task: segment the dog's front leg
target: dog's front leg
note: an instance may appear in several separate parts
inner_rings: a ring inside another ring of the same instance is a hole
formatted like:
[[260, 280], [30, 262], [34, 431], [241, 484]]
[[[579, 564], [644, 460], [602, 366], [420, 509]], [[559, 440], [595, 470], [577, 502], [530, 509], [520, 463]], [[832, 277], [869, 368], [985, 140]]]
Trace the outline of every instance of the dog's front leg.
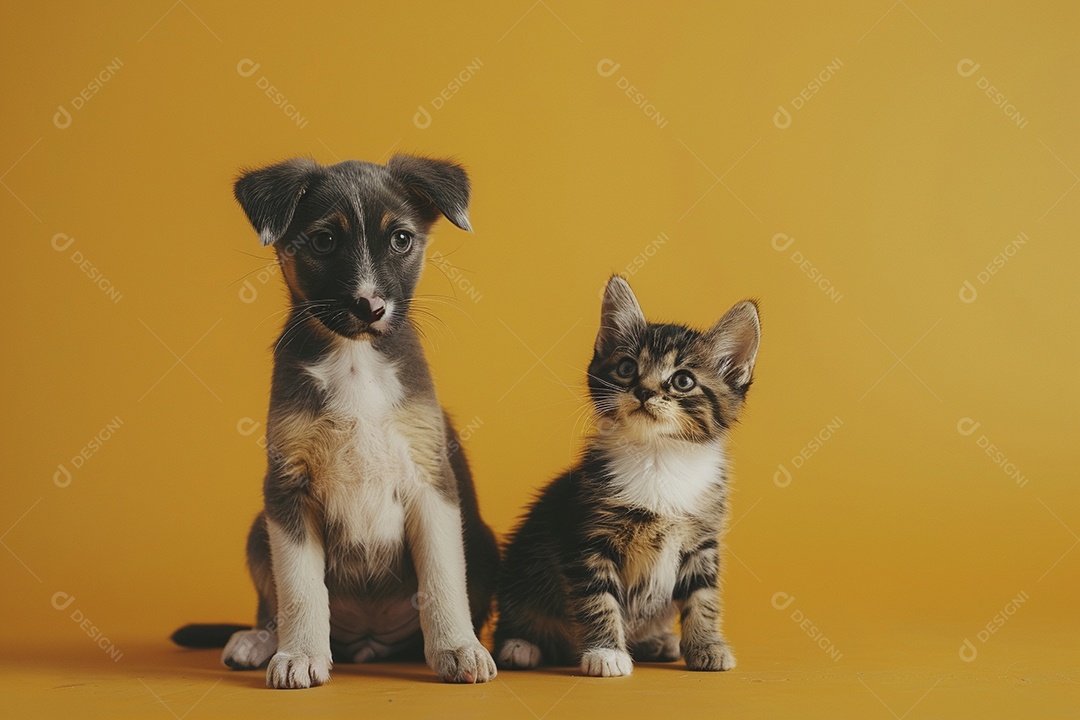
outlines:
[[487, 682], [496, 676], [496, 666], [488, 651], [478, 640], [473, 630], [468, 605], [461, 513], [455, 498], [450, 498], [432, 484], [425, 483], [416, 491], [407, 519], [407, 535], [417, 573], [419, 589], [417, 601], [425, 647], [425, 657], [430, 667], [445, 681], [467, 683]]
[[307, 521], [300, 520], [295, 528], [287, 528], [268, 517], [267, 524], [277, 602], [278, 651], [271, 660], [267, 672], [267, 686], [280, 689], [295, 689], [321, 685], [329, 681], [331, 664], [329, 602], [324, 572], [325, 566], [324, 551], [321, 539]]

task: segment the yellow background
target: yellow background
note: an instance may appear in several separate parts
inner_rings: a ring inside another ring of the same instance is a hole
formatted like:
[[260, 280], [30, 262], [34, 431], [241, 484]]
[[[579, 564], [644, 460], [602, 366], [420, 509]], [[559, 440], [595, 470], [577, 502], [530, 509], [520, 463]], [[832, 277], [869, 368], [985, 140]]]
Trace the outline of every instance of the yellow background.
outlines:
[[[382, 712], [493, 712], [503, 717], [689, 708], [871, 717], [965, 715], [1068, 716], [1080, 707], [1077, 658], [1080, 496], [1077, 492], [1078, 355], [1075, 227], [1080, 216], [1079, 10], [1073, 3], [1003, 6], [912, 2], [583, 4], [552, 0], [476, 4], [336, 3], [225, 4], [163, 1], [107, 4], [7, 3], [2, 11], [0, 209], [7, 249], [2, 295], [6, 312], [0, 566], [9, 700], [25, 714], [98, 711], [114, 716], [206, 716], [337, 707], [360, 713], [378, 696]], [[457, 157], [471, 171], [473, 236], [442, 222], [430, 250], [448, 254], [458, 286], [429, 266], [420, 292], [457, 298], [435, 302], [426, 342], [441, 398], [464, 428], [486, 520], [503, 534], [534, 490], [571, 462], [583, 435], [584, 373], [597, 323], [600, 290], [610, 271], [626, 272], [649, 318], [707, 326], [741, 297], [760, 298], [764, 330], [755, 384], [732, 450], [736, 478], [726, 575], [726, 627], [741, 664], [725, 677], [642, 668], [628, 682], [503, 673], [489, 688], [443, 688], [421, 668], [340, 669], [332, 686], [305, 694], [255, 694], [260, 676], [219, 671], [216, 653], [183, 653], [162, 642], [183, 621], [250, 621], [255, 600], [242, 560], [245, 532], [260, 503], [261, 435], [238, 432], [242, 418], [264, 421], [272, 344], [287, 304], [270, 258], [230, 195], [235, 171], [296, 155], [378, 161], [394, 151]], [[59, 488], [53, 477], [114, 417], [123, 425]], [[78, 609], [124, 653], [113, 663], [70, 617]], [[76, 250], [123, 295], [114, 303], [70, 258]], [[984, 644], [976, 635], [1018, 595], [1028, 598]], [[1022, 232], [1028, 238], [984, 284], [978, 274]], [[71, 101], [117, 58], [121, 65], [78, 110]], [[836, 418], [840, 428], [797, 468], [793, 458]], [[791, 616], [808, 617], [841, 657], [829, 657]], [[796, 251], [835, 287], [835, 302], [791, 258]], [[304, 120], [300, 128], [258, 85], [272, 84]], [[1020, 486], [979, 444], [992, 443], [1028, 482]], [[1024, 120], [1020, 127], [983, 87], [991, 84]], [[472, 64], [471, 76], [442, 103], [433, 100]], [[632, 84], [663, 121], [650, 118], [623, 87]], [[958, 657], [965, 638], [979, 650], [972, 663]], [[57, 591], [75, 598], [64, 612], [50, 604]], [[70, 127], [53, 123], [61, 104], [70, 109]], [[981, 424], [970, 436], [956, 429], [962, 417]], [[965, 280], [978, 291], [974, 303], [960, 300]], [[75, 240], [64, 252], [52, 247], [58, 233]], [[244, 59], [260, 65], [248, 78], [236, 69]], [[786, 129], [773, 121], [782, 105], [792, 118]], [[427, 128], [413, 122], [421, 105], [431, 114]], [[782, 611], [772, 601], [782, 591], [795, 599]], [[243, 303], [246, 279], [258, 296]]]

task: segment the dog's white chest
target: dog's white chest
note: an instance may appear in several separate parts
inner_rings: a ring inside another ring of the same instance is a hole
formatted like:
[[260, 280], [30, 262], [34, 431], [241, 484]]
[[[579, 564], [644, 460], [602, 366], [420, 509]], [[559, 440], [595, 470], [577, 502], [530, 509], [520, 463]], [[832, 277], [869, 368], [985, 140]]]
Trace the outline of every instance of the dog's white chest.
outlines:
[[326, 456], [314, 464], [320, 476], [313, 479], [323, 504], [327, 521], [340, 533], [346, 545], [363, 547], [369, 550], [398, 548], [401, 544], [404, 527], [403, 493], [416, 481], [417, 473], [407, 441], [398, 428], [394, 415], [405, 395], [396, 368], [366, 341], [341, 342], [323, 359], [305, 368], [325, 393], [325, 413], [330, 420], [330, 435], [321, 445]]

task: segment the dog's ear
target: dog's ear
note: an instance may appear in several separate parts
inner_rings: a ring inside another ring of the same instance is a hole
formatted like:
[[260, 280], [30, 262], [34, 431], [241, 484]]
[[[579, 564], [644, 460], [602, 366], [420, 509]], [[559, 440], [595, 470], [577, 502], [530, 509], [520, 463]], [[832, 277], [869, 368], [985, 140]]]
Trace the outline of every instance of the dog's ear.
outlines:
[[298, 203], [308, 184], [320, 166], [314, 160], [307, 158], [297, 158], [260, 169], [243, 173], [235, 182], [234, 195], [257, 232], [263, 246], [271, 245], [283, 235], [291, 222]]
[[467, 231], [472, 231], [468, 216], [470, 185], [467, 174], [461, 166], [451, 162], [399, 154], [392, 156], [386, 166], [391, 175], [417, 200], [428, 221], [434, 221], [440, 213], [457, 226]]

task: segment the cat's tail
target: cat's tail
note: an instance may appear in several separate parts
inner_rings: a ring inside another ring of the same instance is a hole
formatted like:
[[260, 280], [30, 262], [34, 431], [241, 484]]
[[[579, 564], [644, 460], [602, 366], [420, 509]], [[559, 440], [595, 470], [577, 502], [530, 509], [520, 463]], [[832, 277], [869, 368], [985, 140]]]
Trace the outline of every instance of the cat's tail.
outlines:
[[188, 624], [175, 631], [171, 636], [171, 640], [179, 646], [191, 648], [223, 648], [234, 633], [239, 631], [248, 630], [252, 626], [233, 624]]

